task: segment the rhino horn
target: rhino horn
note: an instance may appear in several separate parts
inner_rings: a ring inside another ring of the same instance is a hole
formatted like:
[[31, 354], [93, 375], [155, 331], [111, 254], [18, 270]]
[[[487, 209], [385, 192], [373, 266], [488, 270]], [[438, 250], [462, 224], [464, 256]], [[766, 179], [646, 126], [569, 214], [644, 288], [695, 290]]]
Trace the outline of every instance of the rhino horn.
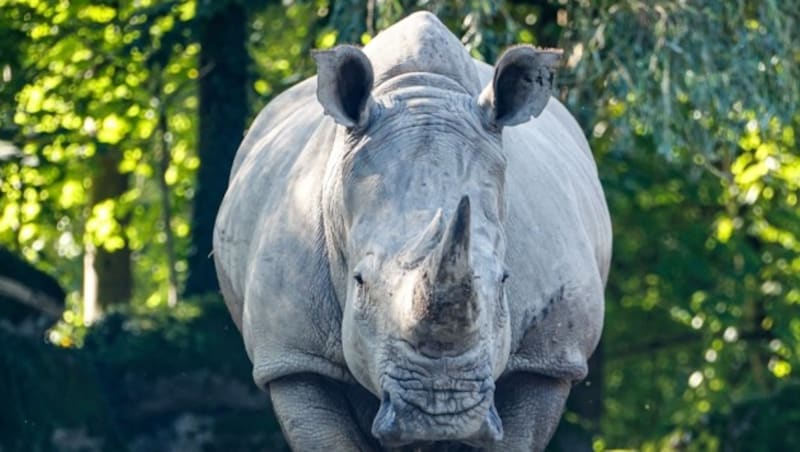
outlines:
[[460, 201], [456, 210], [446, 229], [438, 246], [426, 261], [424, 273], [416, 288], [414, 302], [419, 320], [416, 330], [418, 342], [429, 353], [434, 354], [447, 352], [457, 353], [473, 345], [477, 339], [478, 301], [473, 285], [473, 277], [469, 254], [470, 244], [470, 202], [468, 196], [463, 196]]
[[471, 268], [469, 256], [471, 212], [469, 196], [463, 196], [460, 201], [441, 243], [440, 254], [440, 260], [437, 273], [436, 284], [449, 285], [467, 279], [471, 281]]

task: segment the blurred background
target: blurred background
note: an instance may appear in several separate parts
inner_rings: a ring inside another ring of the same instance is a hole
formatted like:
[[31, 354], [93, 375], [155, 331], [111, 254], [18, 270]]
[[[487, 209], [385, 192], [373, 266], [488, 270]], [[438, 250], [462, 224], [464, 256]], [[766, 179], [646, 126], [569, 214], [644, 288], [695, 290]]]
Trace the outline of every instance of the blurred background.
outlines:
[[614, 223], [614, 259], [608, 289], [605, 333], [586, 381], [575, 388], [551, 450], [688, 450], [707, 451], [800, 450], [800, 154], [797, 149], [800, 93], [800, 2], [796, 0], [679, 1], [589, 0], [333, 0], [329, 1], [163, 0], [0, 0], [0, 451], [190, 451], [285, 450], [266, 397], [254, 387], [239, 335], [220, 299], [211, 259], [211, 232], [235, 150], [252, 118], [274, 95], [315, 72], [309, 51], [342, 43], [367, 43], [374, 34], [415, 9], [435, 11], [476, 58], [492, 62], [505, 46], [518, 42], [565, 49], [557, 94], [579, 120], [592, 145]]

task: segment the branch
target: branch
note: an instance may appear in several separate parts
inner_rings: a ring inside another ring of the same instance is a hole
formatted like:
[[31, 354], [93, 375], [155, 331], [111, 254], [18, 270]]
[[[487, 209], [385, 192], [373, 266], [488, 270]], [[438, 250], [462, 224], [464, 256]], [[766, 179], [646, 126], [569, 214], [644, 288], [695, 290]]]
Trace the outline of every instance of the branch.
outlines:
[[35, 309], [53, 318], [57, 319], [61, 317], [64, 308], [57, 300], [43, 293], [30, 288], [12, 279], [0, 276], [0, 295], [9, 298], [22, 304]]
[[[638, 355], [656, 353], [671, 348], [689, 344], [694, 345], [699, 345], [706, 338], [698, 333], [684, 333], [677, 335], [652, 339], [644, 342], [634, 343], [624, 346], [617, 347], [608, 351], [607, 358], [611, 360], [630, 358]], [[772, 339], [773, 335], [770, 331], [760, 330], [755, 331], [743, 331], [739, 336], [737, 340], [746, 341], [755, 341]]]

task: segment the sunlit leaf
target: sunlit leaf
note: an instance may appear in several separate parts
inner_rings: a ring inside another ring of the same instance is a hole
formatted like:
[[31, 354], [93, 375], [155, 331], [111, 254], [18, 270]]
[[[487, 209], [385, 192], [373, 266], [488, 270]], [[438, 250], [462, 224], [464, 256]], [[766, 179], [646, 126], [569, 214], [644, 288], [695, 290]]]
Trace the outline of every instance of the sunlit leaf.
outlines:
[[130, 125], [128, 121], [119, 116], [115, 112], [103, 118], [97, 132], [97, 137], [100, 142], [115, 144], [122, 140], [126, 133], [129, 131]]
[[116, 17], [116, 10], [110, 6], [96, 5], [85, 5], [78, 13], [78, 17], [100, 23], [106, 23], [112, 20]]

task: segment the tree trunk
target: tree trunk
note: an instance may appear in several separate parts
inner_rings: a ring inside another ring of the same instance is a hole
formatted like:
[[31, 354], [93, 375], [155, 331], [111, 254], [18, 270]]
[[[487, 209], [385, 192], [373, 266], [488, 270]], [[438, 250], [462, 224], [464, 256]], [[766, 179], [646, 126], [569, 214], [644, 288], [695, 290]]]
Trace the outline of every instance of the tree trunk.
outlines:
[[[110, 252], [101, 247], [97, 248], [91, 243], [86, 243], [84, 258], [83, 298], [83, 316], [85, 324], [91, 324], [99, 318], [107, 307], [116, 304], [127, 303], [132, 295], [133, 279], [130, 259], [131, 254], [127, 244], [120, 250]], [[98, 165], [92, 185], [91, 198], [93, 206], [107, 199], [118, 199], [128, 188], [128, 176], [119, 172], [118, 167], [122, 154], [114, 149], [102, 149], [97, 153]]]
[[368, 32], [372, 35], [375, 31], [375, 24], [377, 20], [376, 13], [378, 12], [373, 0], [336, 0], [331, 3], [331, 12], [328, 19], [328, 25], [337, 31], [337, 41], [340, 43], [347, 43], [358, 44], [363, 33]]
[[188, 261], [188, 277], [184, 291], [184, 297], [219, 291], [212, 260], [209, 257], [212, 250], [212, 235], [215, 218], [225, 192], [233, 159], [242, 137], [248, 112], [246, 94], [247, 72], [250, 60], [246, 47], [246, 15], [242, 6], [234, 2], [228, 2], [199, 24], [201, 49], [200, 60], [199, 101], [199, 147], [198, 152], [201, 163], [198, 171], [191, 223], [192, 231], [192, 244]]
[[533, 25], [527, 25], [523, 24], [523, 26], [532, 32], [536, 39], [535, 44], [542, 47], [547, 47], [556, 46], [559, 42], [563, 27], [558, 25], [559, 10], [566, 10], [565, 6], [550, 0], [513, 0], [509, 3], [516, 5], [535, 6], [538, 18]]

